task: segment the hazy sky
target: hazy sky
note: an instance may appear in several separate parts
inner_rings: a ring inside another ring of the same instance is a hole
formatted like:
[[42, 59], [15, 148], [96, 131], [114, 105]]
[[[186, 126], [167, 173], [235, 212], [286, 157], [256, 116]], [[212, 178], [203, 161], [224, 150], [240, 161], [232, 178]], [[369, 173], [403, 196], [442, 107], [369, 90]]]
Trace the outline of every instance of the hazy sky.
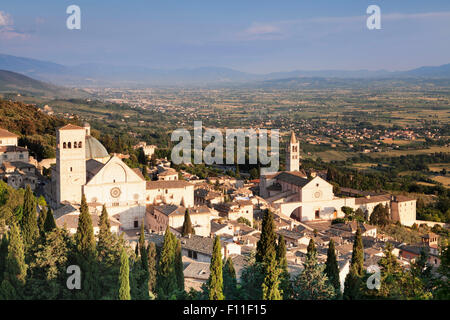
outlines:
[[[189, 68], [203, 66], [221, 66], [249, 72], [262, 73], [275, 71], [333, 69], [376, 69], [403, 70], [425, 65], [437, 65], [450, 63], [450, 0], [389, 0], [385, 1], [347, 0], [305, 0], [285, 1], [211, 0], [207, 1], [185, 0], [181, 1], [163, 0], [156, 1], [144, 0], [53, 0], [20, 0], [8, 1], [2, 0], [0, 4], [0, 53], [10, 54], [51, 61], [68, 65], [92, 62], [119, 65], [132, 65], [159, 68]], [[81, 30], [67, 30], [66, 25], [66, 9], [71, 3], [81, 7]], [[381, 30], [368, 30], [366, 26], [366, 9], [371, 3], [381, 7]]]

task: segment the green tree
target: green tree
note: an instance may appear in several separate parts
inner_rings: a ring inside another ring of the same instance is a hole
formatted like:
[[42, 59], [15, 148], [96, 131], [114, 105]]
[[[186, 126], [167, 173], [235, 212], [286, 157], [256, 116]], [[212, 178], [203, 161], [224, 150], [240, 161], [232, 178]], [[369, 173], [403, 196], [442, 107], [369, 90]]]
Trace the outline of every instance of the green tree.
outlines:
[[99, 274], [99, 267], [96, 258], [96, 246], [93, 228], [92, 221], [86, 201], [85, 195], [83, 193], [82, 198], [77, 229], [75, 236], [76, 250], [76, 259], [82, 271], [82, 290], [79, 291], [79, 299], [98, 299], [100, 295]]
[[37, 239], [39, 235], [39, 231], [37, 221], [36, 203], [36, 199], [34, 196], [30, 186], [27, 185], [24, 196], [23, 214], [21, 227], [22, 231], [23, 240], [25, 247], [26, 251], [31, 248], [34, 243]]
[[207, 288], [208, 286], [208, 292], [209, 300], [224, 300], [223, 289], [223, 285], [222, 262], [222, 258], [220, 240], [218, 236], [216, 236], [214, 241], [213, 250], [210, 267], [210, 275], [208, 281]]
[[372, 214], [370, 216], [370, 223], [375, 225], [384, 226], [388, 225], [390, 222], [390, 218], [389, 209], [388, 207], [383, 205], [384, 204], [379, 204], [374, 207]]
[[275, 253], [276, 249], [276, 236], [274, 231], [274, 227], [273, 214], [269, 210], [265, 210], [262, 222], [262, 228], [261, 232], [260, 239], [257, 243], [256, 254], [256, 262], [261, 262], [270, 261], [272, 253]]
[[170, 231], [168, 226], [165, 233], [163, 246], [158, 264], [157, 273], [156, 290], [158, 299], [169, 299], [177, 289], [177, 286], [175, 270], [175, 252], [176, 248], [175, 237]]
[[335, 248], [334, 241], [331, 239], [329, 243], [329, 246], [327, 254], [326, 266], [324, 271], [333, 287], [334, 287], [337, 295], [340, 295], [340, 286], [339, 269], [337, 261]]
[[156, 266], [157, 268], [157, 255], [156, 246], [154, 242], [150, 242], [147, 248], [148, 252], [147, 254], [148, 260], [148, 287], [150, 292], [155, 293], [156, 285], [157, 271]]
[[188, 209], [186, 209], [185, 213], [184, 220], [182, 228], [182, 236], [184, 237], [190, 234], [195, 234], [195, 231], [192, 225]]
[[120, 267], [119, 280], [119, 287], [118, 296], [119, 300], [129, 300], [131, 299], [130, 290], [129, 269], [129, 260], [124, 248], [122, 250], [121, 257], [120, 261], [121, 261]]
[[236, 274], [234, 266], [233, 261], [230, 256], [228, 257], [225, 262], [223, 268], [223, 287], [224, 287], [223, 291], [224, 295], [227, 300], [231, 300], [238, 299], [237, 282], [236, 278]]
[[45, 236], [45, 224], [47, 213], [47, 208], [44, 206], [42, 206], [38, 216], [38, 226], [39, 232], [42, 238], [46, 237]]
[[19, 228], [16, 223], [12, 223], [9, 235], [8, 253], [6, 258], [4, 275], [3, 276], [3, 280], [0, 286], [0, 299], [6, 300], [21, 299], [23, 298], [23, 292], [26, 281], [27, 271], [28, 266], [26, 265], [25, 260], [24, 244], [20, 232]]
[[184, 269], [182, 259], [181, 241], [177, 239], [176, 240], [176, 246], [175, 259], [174, 264], [175, 262], [175, 270], [177, 283], [177, 287], [179, 291], [184, 291], [184, 272], [183, 274]]
[[317, 251], [315, 247], [313, 239], [311, 239], [309, 244], [303, 271], [295, 278], [293, 287], [294, 293], [294, 298], [298, 300], [326, 300], [333, 299], [336, 293], [334, 288], [330, 283], [324, 271], [324, 266], [320, 266], [317, 261]]
[[363, 268], [364, 260], [364, 250], [362, 240], [361, 231], [359, 225], [358, 225], [354, 241], [351, 261], [350, 270], [346, 277], [344, 284], [344, 291], [343, 298], [346, 300], [352, 300], [360, 298], [362, 278], [364, 274], [364, 266]]
[[435, 295], [437, 299], [444, 300], [450, 300], [450, 281], [447, 280], [450, 279], [450, 245], [448, 242], [441, 250], [441, 256], [440, 254], [441, 263], [438, 269], [439, 276], [436, 282], [436, 286], [437, 286]]
[[70, 260], [70, 251], [73, 247], [72, 240], [67, 231], [62, 229], [56, 229], [45, 234], [44, 240], [37, 246], [33, 261], [30, 263], [29, 274], [29, 280], [27, 281], [28, 293], [30, 298], [42, 300], [52, 300], [73, 298], [66, 286], [67, 275], [66, 271]]
[[0, 284], [2, 283], [3, 279], [3, 275], [5, 270], [6, 264], [6, 260], [8, 253], [8, 243], [9, 243], [8, 239], [7, 234], [3, 234], [1, 237], [0, 246]]
[[86, 201], [85, 195], [83, 193], [82, 197], [79, 217], [78, 222], [77, 231], [75, 235], [78, 253], [82, 255], [85, 258], [91, 257], [95, 252], [95, 241], [93, 228], [92, 221]]
[[46, 216], [44, 224], [44, 232], [47, 233], [53, 231], [55, 228], [56, 230], [56, 224], [54, 219], [53, 212], [51, 208], [49, 208], [46, 214]]
[[283, 293], [283, 298], [288, 300], [292, 293], [292, 289], [290, 280], [290, 276], [288, 271], [288, 267], [286, 255], [286, 243], [283, 235], [280, 235], [278, 239], [278, 243], [277, 247], [276, 256], [279, 266], [281, 270], [280, 279], [280, 288]]
[[280, 282], [279, 275], [280, 277], [281, 270], [278, 265], [275, 252], [271, 251], [269, 259], [264, 265], [265, 269], [265, 277], [262, 284], [262, 296], [263, 300], [282, 300], [282, 293], [279, 288]]

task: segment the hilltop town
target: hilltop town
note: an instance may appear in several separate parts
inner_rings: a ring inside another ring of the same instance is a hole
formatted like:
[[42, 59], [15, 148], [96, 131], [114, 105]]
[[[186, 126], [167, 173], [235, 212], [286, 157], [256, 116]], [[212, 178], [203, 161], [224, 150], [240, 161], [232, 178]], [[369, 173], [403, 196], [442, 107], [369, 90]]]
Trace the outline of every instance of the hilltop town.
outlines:
[[[83, 196], [92, 220], [94, 234], [99, 235], [103, 210], [107, 209], [110, 232], [121, 236], [130, 248], [137, 248], [144, 238], [146, 246], [152, 243], [161, 251], [168, 231], [180, 240], [185, 290], [201, 291], [209, 278], [215, 238], [220, 239], [222, 260], [232, 260], [238, 284], [251, 263], [260, 240], [265, 215], [270, 214], [278, 241], [284, 241], [286, 248], [286, 260], [289, 277], [293, 279], [301, 273], [305, 266], [311, 242], [316, 245], [318, 265], [325, 265], [330, 242], [334, 244], [339, 273], [340, 290], [342, 294], [345, 280], [350, 271], [356, 232], [360, 233], [363, 245], [364, 268], [368, 270], [382, 260], [388, 243], [402, 268], [407, 269], [425, 252], [428, 265], [436, 272], [441, 264], [441, 236], [435, 233], [448, 228], [447, 224], [416, 219], [417, 198], [378, 190], [365, 191], [348, 188], [336, 188], [327, 179], [327, 172], [301, 167], [302, 149], [293, 131], [284, 147], [286, 158], [285, 170], [260, 176], [255, 179], [240, 176], [214, 175], [203, 179], [182, 169], [176, 170], [168, 159], [156, 157], [157, 146], [140, 142], [133, 147], [143, 154], [144, 164], [142, 168], [130, 168], [126, 162], [130, 155], [112, 154], [91, 134], [90, 124], [81, 125], [67, 124], [56, 130], [56, 158], [38, 161], [31, 156], [27, 148], [18, 146], [18, 135], [0, 128], [0, 178], [14, 189], [29, 187], [39, 196], [44, 198], [58, 228], [66, 229], [69, 234], [77, 234]], [[404, 238], [397, 237], [400, 233], [409, 235]], [[43, 212], [44, 206], [38, 206], [38, 212]]]

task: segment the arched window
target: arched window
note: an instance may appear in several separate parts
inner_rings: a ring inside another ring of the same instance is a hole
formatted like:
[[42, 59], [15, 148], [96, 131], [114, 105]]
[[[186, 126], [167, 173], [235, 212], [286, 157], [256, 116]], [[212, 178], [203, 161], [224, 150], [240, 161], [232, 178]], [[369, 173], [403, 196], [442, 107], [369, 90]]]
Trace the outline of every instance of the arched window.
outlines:
[[68, 147], [70, 150], [71, 146], [71, 142], [68, 142]]
[[77, 142], [75, 140], [74, 144], [74, 148], [77, 148]]
[[82, 148], [82, 143], [83, 142], [79, 141], [78, 146], [78, 148]]
[[66, 146], [66, 142], [63, 142], [63, 149], [66, 149], [67, 145]]

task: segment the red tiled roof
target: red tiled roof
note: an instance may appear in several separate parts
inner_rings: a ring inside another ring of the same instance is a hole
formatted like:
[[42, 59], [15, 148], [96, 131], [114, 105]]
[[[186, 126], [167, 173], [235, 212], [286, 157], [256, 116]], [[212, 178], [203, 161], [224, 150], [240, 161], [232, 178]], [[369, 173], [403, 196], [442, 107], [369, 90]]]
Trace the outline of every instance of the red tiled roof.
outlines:
[[19, 136], [13, 133], [12, 133], [5, 129], [0, 128], [0, 138], [12, 138], [19, 137]]
[[76, 125], [70, 124], [68, 124], [60, 128], [58, 129], [60, 130], [85, 130], [81, 127]]

